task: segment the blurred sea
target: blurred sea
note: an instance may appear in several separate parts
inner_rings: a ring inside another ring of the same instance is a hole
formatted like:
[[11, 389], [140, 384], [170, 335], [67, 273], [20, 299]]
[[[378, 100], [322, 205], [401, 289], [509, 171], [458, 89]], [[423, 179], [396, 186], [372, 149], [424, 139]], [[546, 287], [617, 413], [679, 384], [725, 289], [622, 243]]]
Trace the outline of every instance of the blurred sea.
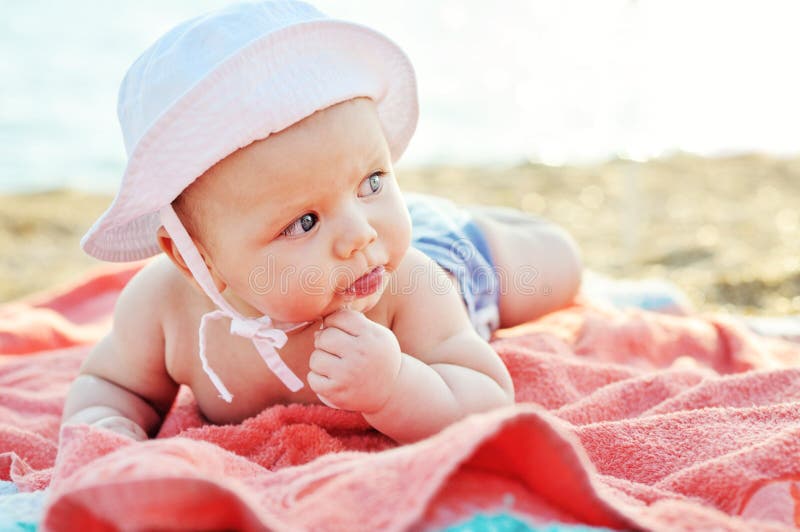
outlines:
[[[370, 25], [391, 37], [405, 49], [417, 69], [421, 106], [421, 122], [401, 165], [542, 162], [546, 164], [585, 163], [616, 157], [644, 160], [678, 150], [707, 155], [757, 150], [781, 156], [800, 153], [800, 75], [796, 66], [800, 40], [800, 4], [793, 1], [584, 0], [505, 0], [496, 3], [473, 0], [319, 0], [315, 4], [326, 13]], [[114, 191], [125, 166], [125, 155], [116, 115], [117, 88], [127, 68], [146, 47], [177, 22], [228, 3], [222, 0], [80, 0], [69, 2], [38, 0], [0, 0], [0, 192], [65, 187], [102, 191]]]

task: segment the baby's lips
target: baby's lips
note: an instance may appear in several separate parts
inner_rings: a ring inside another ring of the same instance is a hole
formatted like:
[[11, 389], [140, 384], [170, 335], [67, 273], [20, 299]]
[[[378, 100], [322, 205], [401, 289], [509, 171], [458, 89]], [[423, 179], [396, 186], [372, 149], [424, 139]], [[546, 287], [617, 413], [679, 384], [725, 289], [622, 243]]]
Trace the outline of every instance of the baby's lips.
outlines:
[[384, 265], [378, 265], [354, 281], [345, 291], [345, 295], [351, 295], [355, 296], [362, 295], [373, 292], [380, 283], [385, 271]]

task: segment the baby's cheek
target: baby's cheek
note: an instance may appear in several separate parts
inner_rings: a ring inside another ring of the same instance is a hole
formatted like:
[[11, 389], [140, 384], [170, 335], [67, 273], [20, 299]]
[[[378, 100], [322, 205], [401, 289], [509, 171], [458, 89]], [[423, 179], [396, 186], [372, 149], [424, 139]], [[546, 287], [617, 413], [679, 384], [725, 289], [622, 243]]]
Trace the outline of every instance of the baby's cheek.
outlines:
[[296, 323], [317, 319], [320, 314], [312, 304], [303, 304], [304, 299], [296, 297], [276, 297], [272, 297], [263, 299], [258, 306], [260, 312], [269, 316], [276, 321]]
[[280, 287], [270, 295], [264, 297], [270, 308], [273, 308], [276, 316], [283, 315], [285, 321], [303, 321], [317, 318], [324, 307], [329, 297], [329, 292], [325, 288], [325, 280], [315, 276], [302, 279], [297, 279]]
[[402, 204], [402, 209], [398, 211], [395, 217], [396, 223], [389, 225], [386, 229], [386, 241], [390, 248], [389, 251], [396, 265], [401, 262], [411, 244], [411, 221], [408, 212]]

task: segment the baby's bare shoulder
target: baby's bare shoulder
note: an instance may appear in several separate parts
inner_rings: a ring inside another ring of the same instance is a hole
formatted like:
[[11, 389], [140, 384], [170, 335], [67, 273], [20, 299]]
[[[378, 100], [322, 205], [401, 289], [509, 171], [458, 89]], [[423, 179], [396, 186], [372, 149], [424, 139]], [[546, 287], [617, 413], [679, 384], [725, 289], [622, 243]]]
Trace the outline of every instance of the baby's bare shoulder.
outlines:
[[455, 286], [444, 270], [434, 261], [417, 249], [411, 248], [398, 269], [394, 286], [390, 287], [394, 300], [391, 327], [405, 352], [413, 353], [420, 358], [425, 358], [425, 353], [429, 352], [437, 345], [448, 338], [462, 331], [470, 331], [472, 327], [465, 310], [463, 302]]
[[419, 285], [422, 278], [427, 276], [437, 266], [430, 258], [415, 248], [409, 248], [399, 266], [393, 273], [380, 304], [385, 304], [390, 325], [393, 330], [395, 321], [399, 316], [413, 291], [415, 286]]
[[432, 367], [442, 368], [444, 379], [448, 379], [453, 366], [468, 368], [488, 376], [497, 382], [513, 397], [513, 386], [507, 370], [494, 349], [478, 335], [470, 322], [464, 302], [450, 277], [437, 263], [416, 249], [412, 249], [407, 263], [398, 268], [399, 278], [398, 285], [402, 285], [402, 291], [398, 292], [398, 303], [392, 324], [392, 328], [403, 352], [418, 359]]
[[447, 303], [461, 305], [461, 300], [451, 274], [445, 270], [435, 261], [421, 251], [415, 248], [410, 248], [397, 270], [396, 294], [401, 296], [402, 303], [413, 303], [432, 298], [437, 299], [439, 303]]
[[113, 329], [137, 329], [141, 326], [147, 328], [160, 326], [161, 310], [171, 297], [171, 290], [169, 286], [168, 273], [161, 256], [150, 262], [134, 275], [121, 292], [115, 306]]
[[81, 373], [96, 376], [136, 394], [147, 401], [162, 413], [168, 408], [178, 387], [166, 370], [163, 318], [166, 304], [174, 295], [175, 288], [170, 286], [171, 278], [161, 259], [157, 258], [149, 263], [128, 282], [116, 302], [111, 331], [90, 351], [81, 368]]
[[155, 259], [144, 269], [140, 272], [140, 277], [132, 279], [138, 282], [131, 287], [134, 293], [129, 295], [130, 301], [127, 306], [137, 315], [142, 311], [150, 314], [142, 317], [150, 321], [149, 327], [143, 327], [142, 330], [149, 329], [153, 334], [157, 329], [166, 369], [170, 376], [178, 382], [185, 382], [191, 372], [191, 367], [186, 364], [192, 358], [183, 356], [185, 352], [194, 351], [200, 316], [209, 310], [208, 305], [166, 256], [162, 255]]
[[139, 285], [138, 289], [142, 290], [147, 296], [159, 299], [165, 303], [171, 302], [173, 298], [178, 297], [187, 283], [179, 271], [165, 255], [162, 254], [156, 257], [139, 272], [136, 277], [139, 278]]
[[160, 255], [154, 259], [135, 275], [125, 288], [120, 297], [127, 300], [126, 309], [133, 312], [135, 316], [127, 316], [135, 319], [141, 311], [148, 311], [148, 316], [140, 316], [151, 321], [155, 320], [162, 325], [165, 319], [175, 315], [177, 310], [184, 312], [195, 304], [192, 288], [182, 275], [166, 256]]

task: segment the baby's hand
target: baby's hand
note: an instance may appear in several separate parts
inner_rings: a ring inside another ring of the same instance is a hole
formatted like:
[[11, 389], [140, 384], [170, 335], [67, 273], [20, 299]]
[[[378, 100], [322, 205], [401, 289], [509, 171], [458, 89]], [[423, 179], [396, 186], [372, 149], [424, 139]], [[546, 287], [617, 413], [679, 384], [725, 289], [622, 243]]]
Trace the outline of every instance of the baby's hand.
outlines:
[[79, 418], [78, 416], [71, 420], [67, 420], [63, 425], [84, 424], [89, 424], [96, 427], [100, 427], [128, 437], [138, 441], [144, 441], [148, 440], [148, 435], [137, 423], [125, 417], [117, 415], [113, 415], [103, 417], [94, 421], [88, 422]]
[[315, 348], [311, 355], [309, 363], [311, 371], [308, 375], [308, 385], [315, 391], [322, 402], [334, 408], [370, 413], [379, 411], [389, 399], [400, 370], [402, 355], [397, 339], [391, 330], [370, 320], [361, 313], [350, 310], [340, 310], [329, 315], [323, 321], [324, 329], [315, 333]]
[[131, 438], [138, 441], [144, 441], [148, 440], [148, 436], [141, 427], [131, 420], [121, 416], [110, 416], [97, 421], [92, 425], [105, 428], [114, 432]]

